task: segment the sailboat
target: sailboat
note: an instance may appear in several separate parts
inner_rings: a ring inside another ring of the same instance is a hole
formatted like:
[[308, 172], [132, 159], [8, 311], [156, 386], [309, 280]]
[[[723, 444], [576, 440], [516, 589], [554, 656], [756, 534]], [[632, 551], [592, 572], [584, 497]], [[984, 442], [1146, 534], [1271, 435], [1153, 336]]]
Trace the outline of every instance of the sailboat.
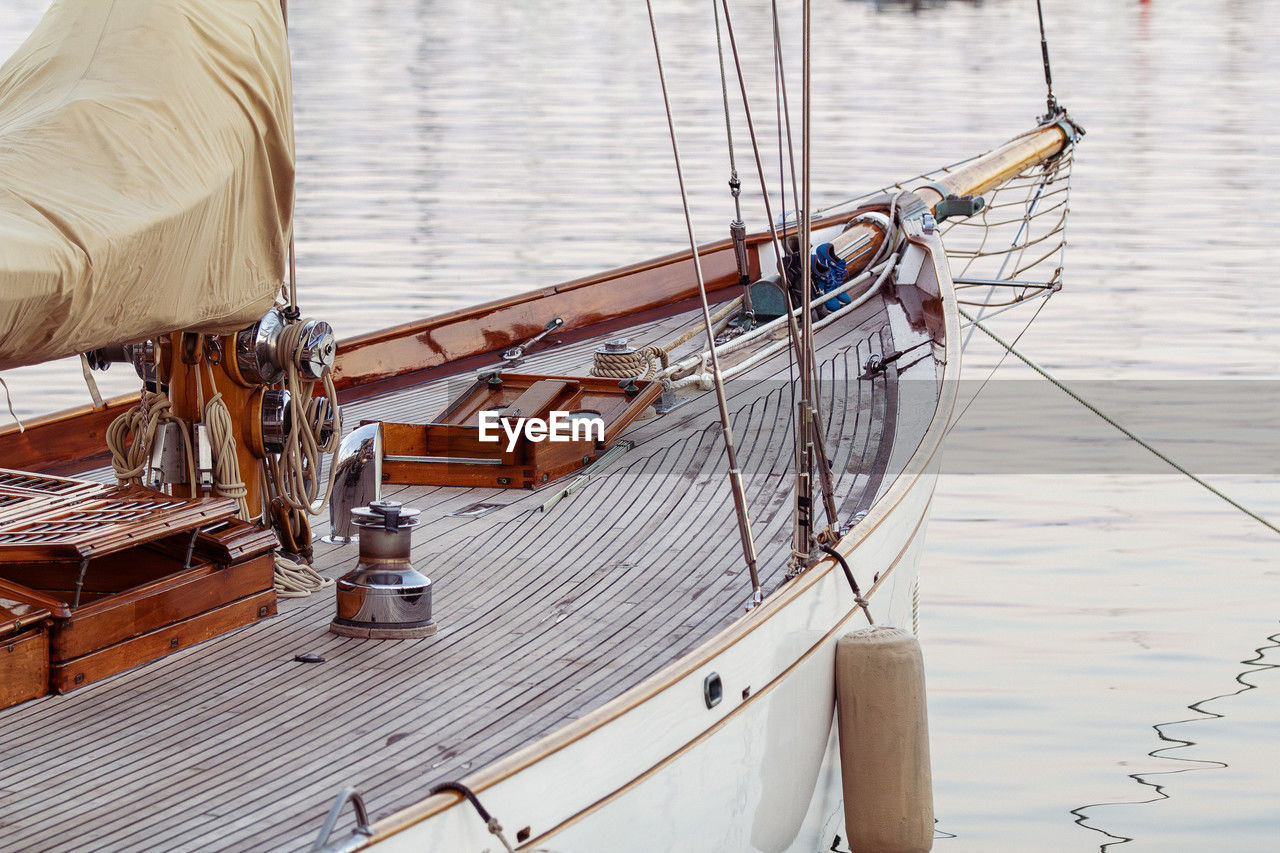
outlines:
[[[336, 343], [326, 323], [304, 317], [289, 279], [293, 168], [285, 14], [273, 0], [121, 0], [108, 6], [56, 2], [32, 38], [0, 71], [0, 156], [84, 163], [72, 187], [30, 168], [10, 171], [0, 219], [0, 367], [83, 353], [90, 367], [122, 362], [138, 372], [142, 393], [0, 432], [0, 675], [0, 832], [15, 849], [826, 850], [878, 818], [847, 798], [850, 732], [836, 723], [836, 655], [842, 636], [870, 624], [911, 629], [918, 605], [918, 564], [944, 438], [956, 407], [965, 293], [986, 312], [1035, 301], [1056, 289], [1076, 124], [1053, 100], [1034, 127], [987, 153], [817, 211], [798, 180], [791, 203], [753, 234], [738, 215], [725, 238], [658, 258]], [[933, 834], [926, 806], [913, 802], [915, 840], [902, 849], [927, 849]], [[887, 788], [922, 769], [907, 755], [874, 780]]]

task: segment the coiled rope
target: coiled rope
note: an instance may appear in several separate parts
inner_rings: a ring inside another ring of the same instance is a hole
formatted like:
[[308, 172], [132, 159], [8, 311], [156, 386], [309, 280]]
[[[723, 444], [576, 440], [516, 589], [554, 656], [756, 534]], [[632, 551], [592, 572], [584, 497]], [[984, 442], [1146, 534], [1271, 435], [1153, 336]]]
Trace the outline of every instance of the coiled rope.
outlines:
[[[287, 355], [287, 388], [289, 392], [292, 426], [278, 461], [270, 460], [268, 466], [276, 495], [289, 509], [312, 515], [319, 515], [327, 505], [332, 492], [336, 469], [336, 457], [340, 444], [341, 418], [337, 403], [337, 395], [330, 370], [325, 370], [321, 381], [326, 396], [312, 397], [316, 381], [302, 379], [300, 372], [301, 350], [299, 346], [305, 323], [299, 322], [286, 326], [280, 333], [280, 350]], [[323, 454], [331, 455], [328, 477], [322, 481]], [[327, 430], [329, 434], [322, 442], [321, 435]]]
[[305, 597], [334, 584], [334, 580], [320, 574], [310, 565], [303, 561], [293, 559], [278, 551], [274, 555], [273, 585], [278, 597], [290, 598]]
[[[237, 517], [246, 521], [250, 520], [247, 499], [248, 491], [240, 470], [233, 420], [220, 391], [216, 390], [212, 368], [206, 360], [205, 367], [209, 374], [209, 382], [216, 392], [202, 407], [202, 420], [208, 430], [213, 464], [213, 487], [215, 494], [234, 499], [238, 505]], [[201, 387], [197, 392], [203, 396]]]
[[[703, 332], [704, 326], [699, 323], [693, 325], [678, 337], [664, 344], [653, 344], [625, 353], [594, 352], [591, 376], [620, 379], [650, 379], [669, 369], [669, 354]], [[733, 315], [742, 305], [743, 297], [736, 297], [710, 317], [718, 336], [726, 328]]]
[[[321, 514], [329, 502], [334, 484], [341, 433], [341, 416], [331, 370], [324, 370], [321, 381], [325, 396], [313, 396], [316, 381], [303, 379], [300, 371], [303, 352], [300, 345], [305, 322], [294, 322], [281, 331], [279, 348], [287, 356], [286, 385], [289, 392], [292, 429], [278, 458], [267, 457], [265, 468], [274, 495], [285, 508], [281, 522], [290, 526], [292, 537], [309, 528], [305, 516]], [[332, 585], [335, 581], [322, 575], [304, 561], [277, 552], [275, 559], [274, 587], [278, 595], [284, 597], [303, 597]], [[328, 476], [322, 480], [324, 454], [330, 454]]]
[[590, 370], [591, 376], [620, 379], [634, 378], [641, 379], [649, 379], [668, 366], [668, 349], [658, 345], [649, 345], [631, 352], [612, 353], [599, 351], [594, 353], [592, 366]]
[[184, 459], [189, 483], [193, 496], [198, 484], [194, 454], [190, 437], [184, 421], [172, 413], [172, 405], [166, 394], [144, 390], [138, 404], [120, 415], [107, 427], [106, 444], [112, 456], [112, 464], [119, 486], [140, 486], [149, 465], [156, 432], [162, 423], [177, 423], [183, 427], [180, 431], [183, 439]]

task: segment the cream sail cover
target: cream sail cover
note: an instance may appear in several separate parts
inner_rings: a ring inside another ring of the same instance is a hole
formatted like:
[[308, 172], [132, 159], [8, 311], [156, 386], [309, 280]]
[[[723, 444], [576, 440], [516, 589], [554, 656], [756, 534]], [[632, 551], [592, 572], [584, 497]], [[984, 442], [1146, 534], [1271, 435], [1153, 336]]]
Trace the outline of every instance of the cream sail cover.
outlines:
[[112, 343], [129, 343], [181, 328], [224, 333], [250, 324], [269, 308], [280, 286], [292, 213], [294, 168], [288, 47], [278, 0], [56, 0], [33, 34], [0, 69], [0, 369], [62, 357]]

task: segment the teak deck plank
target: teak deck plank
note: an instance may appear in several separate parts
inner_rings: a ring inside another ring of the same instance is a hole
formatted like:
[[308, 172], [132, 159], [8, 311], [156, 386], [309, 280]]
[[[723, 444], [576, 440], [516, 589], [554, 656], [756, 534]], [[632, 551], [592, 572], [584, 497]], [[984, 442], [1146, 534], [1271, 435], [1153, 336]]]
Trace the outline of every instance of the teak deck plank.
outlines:
[[[0, 769], [14, 794], [0, 801], [0, 830], [7, 845], [26, 850], [304, 849], [311, 844], [332, 798], [344, 783], [360, 787], [376, 816], [404, 806], [441, 779], [456, 778], [581, 716], [690, 649], [735, 618], [750, 593], [738, 549], [713, 398], [704, 394], [662, 418], [636, 421], [623, 437], [635, 445], [579, 491], [543, 514], [537, 510], [565, 481], [535, 492], [493, 488], [387, 487], [383, 494], [419, 507], [430, 536], [418, 531], [412, 558], [435, 582], [439, 635], [422, 641], [378, 642], [331, 636], [332, 594], [281, 601], [279, 615], [62, 697], [47, 697], [0, 713]], [[871, 306], [819, 334], [823, 400], [831, 434], [843, 437], [830, 448], [843, 515], [868, 504], [881, 484], [858, 469], [860, 460], [888, 456], [884, 418], [893, 414], [893, 373], [868, 382], [856, 379], [868, 352], [889, 349], [883, 308]], [[790, 392], [784, 382], [735, 381], [728, 391], [766, 587], [780, 583], [790, 545]], [[347, 419], [425, 420], [441, 411], [458, 382], [440, 381], [349, 405]], [[596, 340], [531, 353], [518, 370], [585, 375]], [[686, 313], [628, 331], [639, 343], [666, 339], [697, 315]], [[356, 549], [316, 544], [316, 566], [332, 576], [352, 564]], [[481, 500], [503, 505], [481, 518], [450, 518], [447, 514]], [[751, 378], [787, 373], [785, 352], [750, 371]], [[294, 663], [294, 653], [322, 653], [324, 665]], [[603, 531], [597, 522], [606, 515], [619, 522]], [[651, 548], [660, 532], [665, 548]]]

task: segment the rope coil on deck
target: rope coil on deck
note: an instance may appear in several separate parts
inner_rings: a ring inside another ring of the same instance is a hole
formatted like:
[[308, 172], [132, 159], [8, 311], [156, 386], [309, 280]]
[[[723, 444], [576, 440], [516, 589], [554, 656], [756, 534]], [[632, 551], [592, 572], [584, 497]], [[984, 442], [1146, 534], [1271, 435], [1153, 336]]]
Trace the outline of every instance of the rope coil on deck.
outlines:
[[[593, 356], [593, 364], [590, 370], [592, 376], [620, 379], [652, 379], [670, 370], [669, 354], [704, 331], [703, 324], [694, 324], [679, 336], [664, 344], [653, 344], [628, 352], [608, 352], [597, 350]], [[711, 318], [718, 334], [726, 328], [733, 315], [742, 305], [742, 297], [736, 297], [716, 312]]]
[[658, 345], [651, 345], [629, 352], [614, 353], [599, 351], [594, 353], [592, 366], [589, 371], [592, 376], [618, 379], [649, 379], [668, 366], [668, 350]]
[[273, 586], [278, 597], [286, 598], [305, 597], [333, 585], [336, 581], [322, 575], [306, 562], [293, 559], [277, 551], [273, 556], [274, 564]]

